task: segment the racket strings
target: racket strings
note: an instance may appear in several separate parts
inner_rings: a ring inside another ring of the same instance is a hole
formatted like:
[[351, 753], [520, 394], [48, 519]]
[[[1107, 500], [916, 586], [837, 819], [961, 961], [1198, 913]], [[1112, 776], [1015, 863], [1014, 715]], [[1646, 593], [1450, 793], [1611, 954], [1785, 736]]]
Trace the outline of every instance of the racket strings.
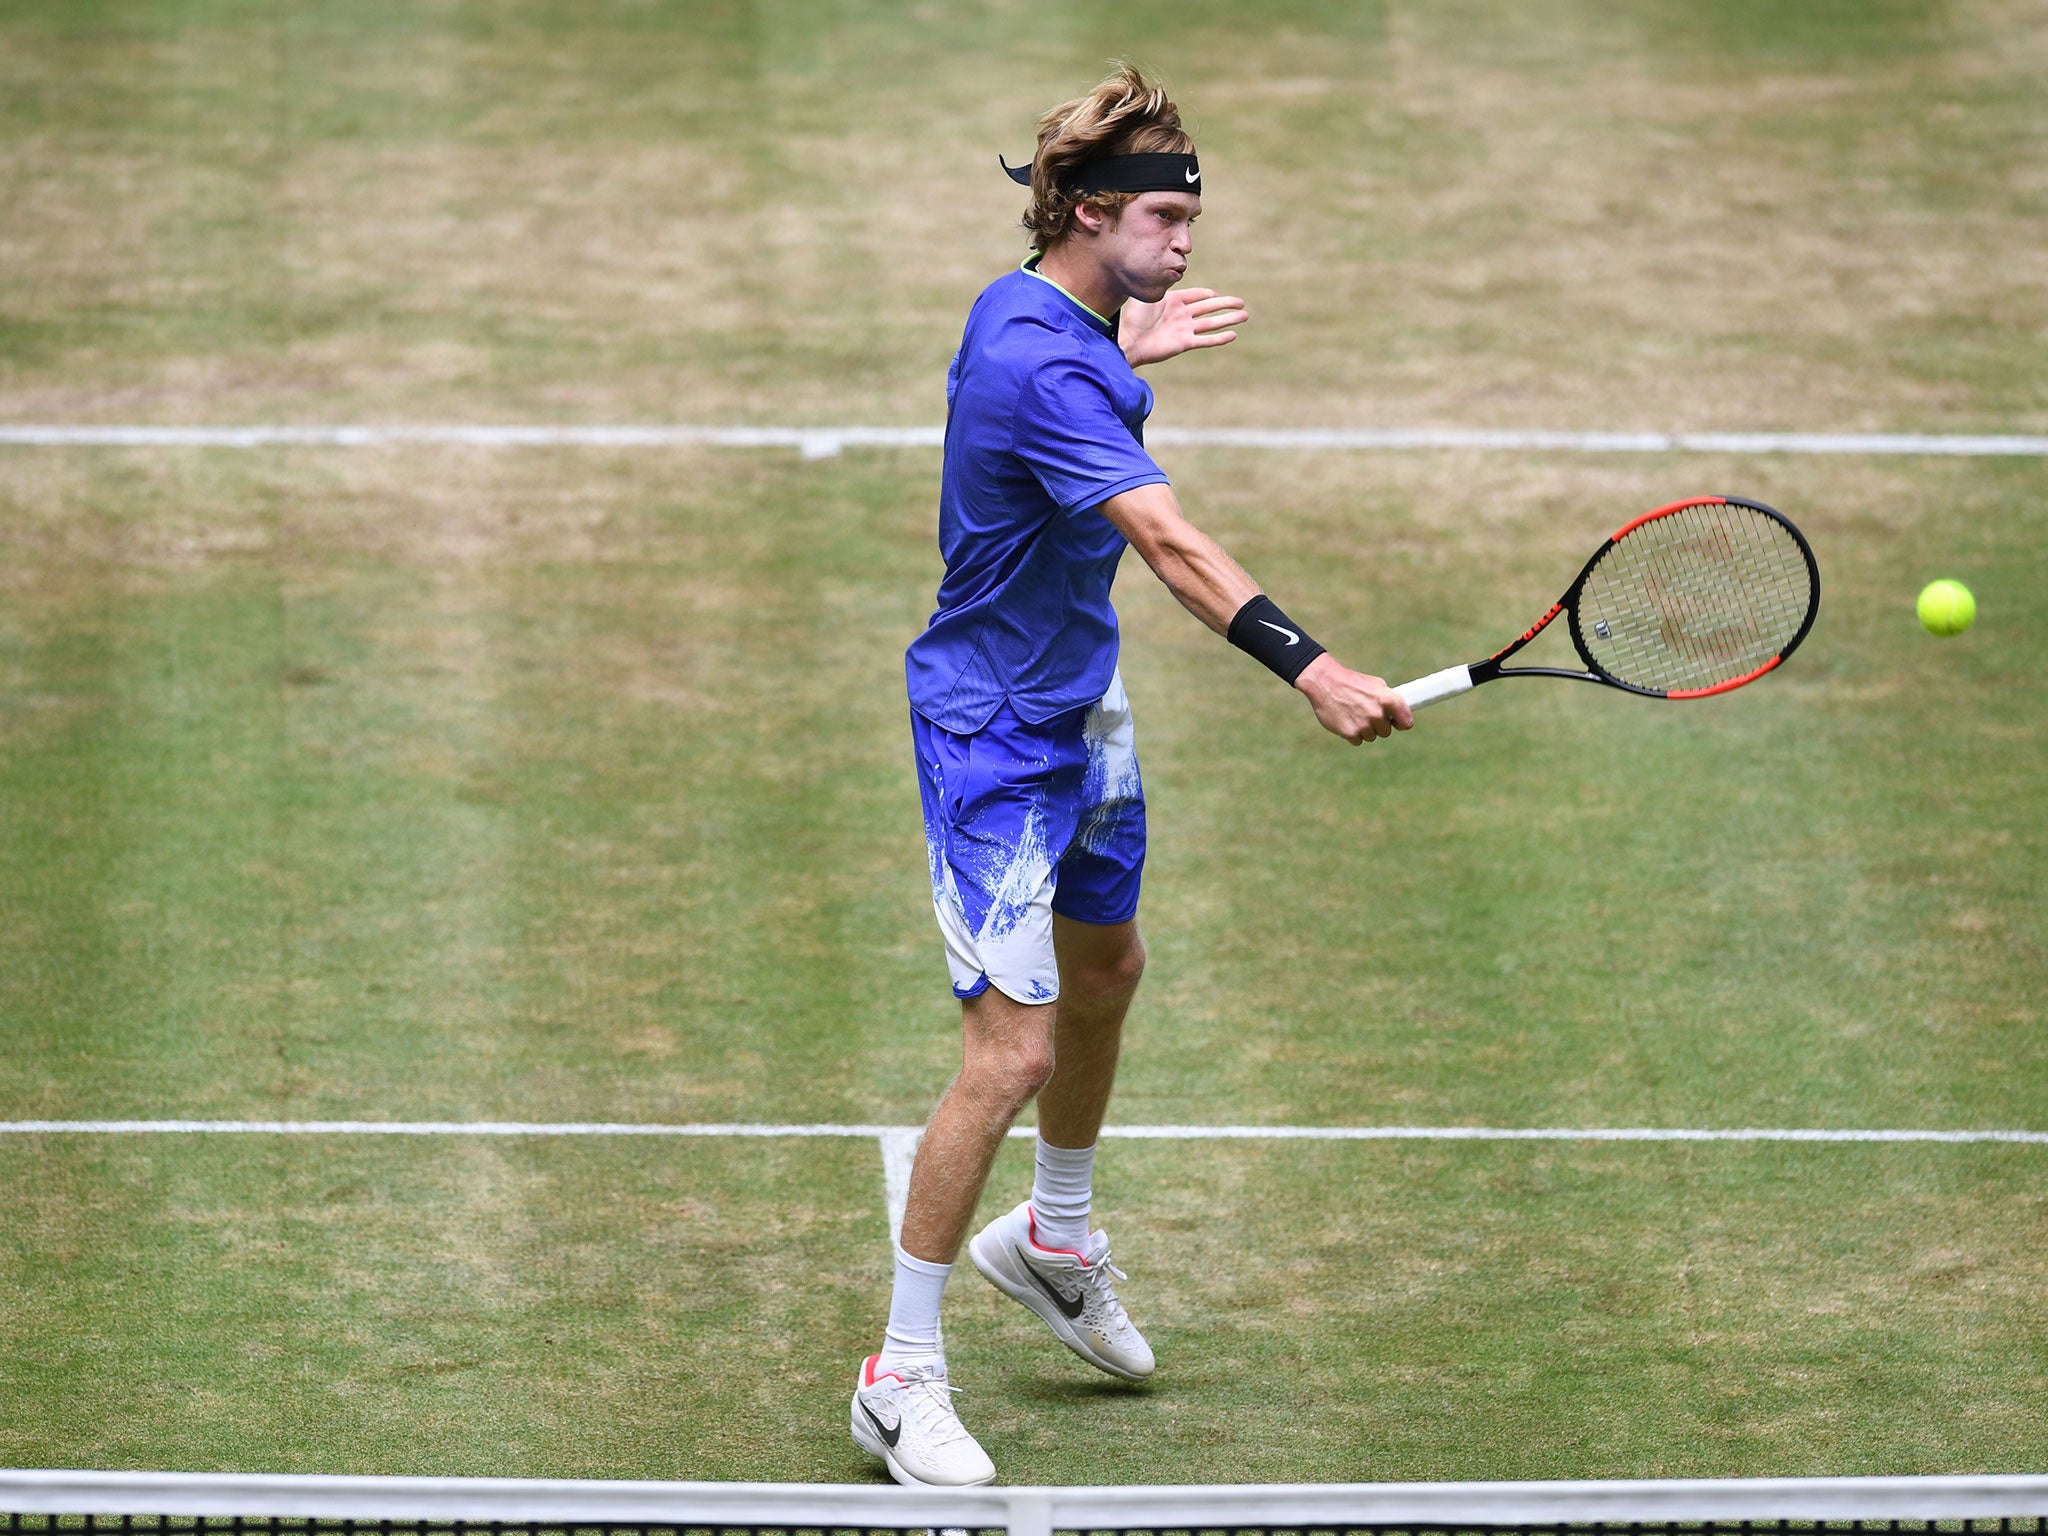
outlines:
[[1580, 635], [1590, 658], [1613, 678], [1639, 687], [1664, 691], [1706, 689], [1751, 674], [1783, 652], [1804, 625], [1814, 597], [1810, 572], [1797, 538], [1775, 518], [1741, 505], [1702, 503], [1642, 524], [1613, 545], [1588, 575], [1577, 604]]

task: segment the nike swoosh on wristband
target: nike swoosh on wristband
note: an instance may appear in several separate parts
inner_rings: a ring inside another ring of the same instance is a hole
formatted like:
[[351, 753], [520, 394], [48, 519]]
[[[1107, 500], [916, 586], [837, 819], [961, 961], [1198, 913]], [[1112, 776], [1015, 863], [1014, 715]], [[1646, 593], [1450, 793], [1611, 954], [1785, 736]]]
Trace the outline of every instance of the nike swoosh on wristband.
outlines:
[[1025, 1269], [1028, 1278], [1057, 1305], [1063, 1314], [1070, 1320], [1078, 1320], [1085, 1309], [1085, 1296], [1078, 1294], [1070, 1301], [1053, 1288], [1026, 1264]]
[[902, 1426], [900, 1416], [897, 1423], [893, 1426], [884, 1425], [863, 1400], [860, 1404], [861, 1409], [889, 1447], [894, 1449], [900, 1438]]
[[1279, 625], [1266, 621], [1260, 620], [1256, 621], [1265, 627], [1273, 629], [1287, 637], [1287, 644], [1291, 646], [1300, 643], [1300, 637], [1298, 633]]

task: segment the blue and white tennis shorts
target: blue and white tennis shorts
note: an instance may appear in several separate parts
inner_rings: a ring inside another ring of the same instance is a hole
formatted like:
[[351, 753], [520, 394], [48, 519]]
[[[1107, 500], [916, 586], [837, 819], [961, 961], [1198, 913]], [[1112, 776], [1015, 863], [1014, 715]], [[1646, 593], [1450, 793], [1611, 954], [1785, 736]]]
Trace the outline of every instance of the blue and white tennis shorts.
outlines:
[[1119, 674], [1099, 702], [1033, 725], [1018, 718], [1006, 701], [982, 730], [962, 736], [912, 715], [934, 904], [956, 996], [974, 997], [991, 985], [1016, 1001], [1041, 1004], [1058, 998], [1059, 981], [1052, 936], [1052, 914], [1097, 925], [1129, 921], [1137, 909], [1145, 851], [1145, 811], [1128, 700]]

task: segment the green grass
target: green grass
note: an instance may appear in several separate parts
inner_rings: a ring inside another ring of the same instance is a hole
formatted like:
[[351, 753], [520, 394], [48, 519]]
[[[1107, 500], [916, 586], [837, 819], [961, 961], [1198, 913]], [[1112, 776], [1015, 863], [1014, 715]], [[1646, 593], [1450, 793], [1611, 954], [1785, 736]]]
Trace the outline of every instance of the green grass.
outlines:
[[1255, 299], [1255, 338], [1164, 385], [1177, 420], [1633, 427], [2042, 429], [2048, 398], [2025, 337], [2048, 322], [2033, 255], [2048, 242], [2048, 22], [2028, 5], [1482, 4], [1287, 3], [1263, 7], [1257, 29], [1222, 2], [925, 6], [914, 18], [838, 0], [588, 5], [542, 0], [423, 7], [400, 0], [67, 6], [14, 0], [0, 14], [0, 132], [19, 150], [0, 165], [10, 281], [0, 291], [0, 389], [19, 411], [51, 418], [296, 418], [312, 404], [341, 416], [933, 420], [964, 306], [1018, 252], [1017, 197], [992, 160], [1025, 149], [1035, 115], [1126, 52], [1164, 73], [1189, 105], [1213, 186], [1191, 275]]
[[[2048, 1379], [2037, 1314], [2047, 1213], [2032, 1148], [1540, 1147], [1182, 1146], [1122, 1145], [1105, 1172], [1135, 1286], [1168, 1371], [1144, 1389], [1114, 1387], [1049, 1345], [1039, 1324], [976, 1281], [949, 1298], [948, 1350], [971, 1393], [963, 1408], [1011, 1481], [1168, 1481], [1930, 1472], [2039, 1465], [2035, 1400]], [[850, 1369], [873, 1335], [882, 1210], [873, 1147], [859, 1142], [420, 1142], [234, 1138], [181, 1145], [58, 1138], [1, 1147], [14, 1239], [0, 1265], [10, 1304], [9, 1400], [34, 1405], [0, 1435], [10, 1461], [319, 1471], [862, 1480], [868, 1472], [840, 1426]], [[1026, 1150], [1012, 1149], [997, 1174], [1010, 1185], [1029, 1175]]]
[[[1014, 200], [986, 162], [1116, 51], [1159, 65], [1190, 105], [1214, 181], [1195, 272], [1247, 294], [1258, 318], [1234, 348], [1160, 371], [1160, 422], [2041, 430], [2043, 19], [2027, 7], [1639, 4], [1624, 7], [1280, 6], [1252, 33], [1220, 5], [877, 10], [831, 5], [0, 5], [0, 420], [930, 420], [965, 303], [1015, 257]], [[0, 455], [0, 1115], [917, 1122], [953, 1071], [958, 1029], [928, 911], [899, 661], [936, 585], [934, 455], [402, 450], [232, 452], [9, 449]], [[1782, 506], [1815, 540], [1826, 600], [1807, 648], [1762, 687], [1681, 709], [1537, 683], [1491, 687], [1366, 752], [1320, 737], [1301, 702], [1198, 628], [1133, 561], [1118, 594], [1154, 828], [1143, 919], [1153, 957], [1114, 1114], [1125, 1122], [2047, 1128], [2048, 476], [2039, 461], [1197, 453], [1169, 457], [1186, 504], [1340, 655], [1401, 678], [1486, 652], [1542, 609], [1600, 533], [1674, 493], [1730, 489]], [[967, 1416], [1011, 1481], [1393, 1478], [2040, 1470], [2044, 1160], [2030, 1147], [1114, 1144], [1100, 1205], [1164, 1368], [1136, 1392], [1094, 1381], [970, 1274], [949, 1295], [948, 1338]], [[38, 1465], [851, 1480], [872, 1475], [843, 1431], [847, 1377], [878, 1332], [888, 1260], [877, 1149], [867, 1143], [7, 1138], [0, 1159], [0, 1462]], [[1976, 589], [1977, 630], [1939, 643], [1914, 626], [1912, 595], [1937, 574]], [[988, 1208], [1014, 1200], [1027, 1168], [1010, 1147]]]

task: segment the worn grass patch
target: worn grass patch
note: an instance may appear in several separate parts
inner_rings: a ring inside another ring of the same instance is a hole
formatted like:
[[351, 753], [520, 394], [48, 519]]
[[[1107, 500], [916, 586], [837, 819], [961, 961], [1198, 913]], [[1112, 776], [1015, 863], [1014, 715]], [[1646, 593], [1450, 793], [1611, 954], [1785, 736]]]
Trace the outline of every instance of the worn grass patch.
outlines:
[[[1070, 1358], [1033, 1319], [963, 1269], [948, 1300], [948, 1349], [968, 1420], [1012, 1481], [1085, 1483], [2027, 1471], [2048, 1448], [2032, 1401], [2048, 1371], [2037, 1321], [2047, 1217], [2032, 1148], [1116, 1145], [1104, 1157], [1101, 1205], [1162, 1368], [1143, 1388], [1115, 1385]], [[869, 1345], [886, 1264], [876, 1155], [871, 1142], [419, 1142], [238, 1138], [11, 1139], [0, 1155], [12, 1202], [0, 1281], [11, 1300], [0, 1371], [11, 1405], [0, 1448], [10, 1463], [391, 1473], [860, 1480], [870, 1473], [842, 1429], [852, 1364]], [[1028, 1148], [1006, 1152], [986, 1215], [1029, 1182]]]
[[1035, 115], [1129, 53], [1164, 75], [1188, 105], [1212, 176], [1193, 279], [1250, 297], [1259, 318], [1240, 344], [1167, 387], [1176, 416], [1217, 422], [1436, 423], [1565, 427], [2040, 430], [2048, 408], [2033, 354], [2048, 319], [2034, 255], [2048, 242], [2048, 23], [2033, 5], [1697, 6], [1329, 4], [1289, 0], [1249, 36], [1234, 6], [947, 4], [896, 15], [849, 4], [575, 6], [554, 0], [436, 6], [335, 1], [279, 11], [239, 4], [7, 7], [0, 20], [0, 121], [16, 151], [0, 169], [0, 406], [13, 419], [504, 418], [932, 421], [966, 302], [1021, 252], [1015, 194], [992, 160], [1025, 149]]
[[0, 1376], [11, 1409], [0, 1427], [0, 1458], [13, 1465], [456, 1474], [508, 1468], [575, 1476], [810, 1478], [835, 1474], [843, 1447], [823, 1430], [863, 1326], [886, 1245], [872, 1145], [694, 1142], [686, 1146], [234, 1139], [210, 1141], [15, 1139], [0, 1149], [0, 1176], [13, 1193], [0, 1284], [9, 1301]]

